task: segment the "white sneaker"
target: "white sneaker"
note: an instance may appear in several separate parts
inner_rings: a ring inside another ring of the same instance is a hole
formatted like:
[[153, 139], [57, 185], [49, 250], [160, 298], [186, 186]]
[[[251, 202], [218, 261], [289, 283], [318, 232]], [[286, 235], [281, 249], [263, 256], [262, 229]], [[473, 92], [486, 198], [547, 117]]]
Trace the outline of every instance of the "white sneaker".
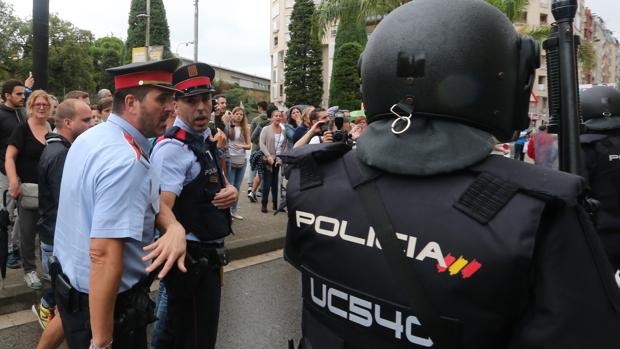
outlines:
[[37, 290], [42, 288], [42, 284], [38, 276], [37, 275], [36, 271], [30, 271], [24, 275], [24, 280], [26, 284], [29, 288]]
[[231, 213], [232, 218], [239, 220], [243, 220], [245, 218], [241, 216], [236, 213]]

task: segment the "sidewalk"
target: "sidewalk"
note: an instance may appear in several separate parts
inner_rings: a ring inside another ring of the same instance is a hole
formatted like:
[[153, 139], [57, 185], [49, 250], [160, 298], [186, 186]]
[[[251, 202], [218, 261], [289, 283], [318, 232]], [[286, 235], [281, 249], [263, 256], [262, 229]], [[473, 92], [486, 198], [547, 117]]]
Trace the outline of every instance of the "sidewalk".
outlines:
[[[284, 238], [286, 230], [287, 213], [278, 213], [275, 217], [272, 210], [266, 214], [260, 212], [260, 203], [251, 203], [246, 196], [247, 190], [247, 184], [243, 183], [240, 195], [238, 212], [245, 220], [233, 220], [233, 227], [234, 234], [226, 238], [226, 244], [229, 250], [229, 260], [236, 260], [246, 258], [282, 248], [284, 244]], [[22, 269], [7, 269], [7, 276], [4, 290], [0, 289], [0, 315], [27, 309], [40, 300], [43, 290], [35, 291], [26, 287], [24, 282]], [[38, 269], [39, 275], [43, 272], [39, 263]], [[44, 282], [44, 287], [49, 287], [49, 283]]]

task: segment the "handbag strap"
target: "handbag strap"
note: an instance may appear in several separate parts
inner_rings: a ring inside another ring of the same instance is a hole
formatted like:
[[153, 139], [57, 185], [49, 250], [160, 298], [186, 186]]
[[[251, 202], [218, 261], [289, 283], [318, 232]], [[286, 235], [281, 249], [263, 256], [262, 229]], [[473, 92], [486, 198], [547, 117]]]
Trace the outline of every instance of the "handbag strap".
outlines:
[[447, 348], [454, 349], [460, 347], [461, 332], [461, 324], [459, 320], [439, 315], [432, 303], [416, 271], [403, 252], [402, 243], [397, 239], [394, 228], [376, 182], [382, 173], [376, 169], [368, 167], [357, 159], [355, 150], [344, 155], [344, 161], [347, 174], [355, 190], [358, 194], [370, 224], [373, 228], [381, 245], [383, 254], [399, 283], [403, 285], [412, 310], [419, 319], [423, 327], [430, 335], [433, 342], [434, 348], [443, 349]]

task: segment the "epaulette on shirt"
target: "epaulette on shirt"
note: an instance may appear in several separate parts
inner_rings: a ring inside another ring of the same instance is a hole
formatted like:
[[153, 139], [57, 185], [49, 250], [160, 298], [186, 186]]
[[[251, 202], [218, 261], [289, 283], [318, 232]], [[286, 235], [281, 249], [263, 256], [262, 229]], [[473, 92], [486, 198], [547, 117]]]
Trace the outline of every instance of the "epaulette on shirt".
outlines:
[[137, 143], [134, 138], [131, 134], [125, 131], [123, 131], [123, 138], [131, 148], [135, 154], [136, 158], [136, 160], [142, 163], [143, 162], [149, 163], [148, 157]]

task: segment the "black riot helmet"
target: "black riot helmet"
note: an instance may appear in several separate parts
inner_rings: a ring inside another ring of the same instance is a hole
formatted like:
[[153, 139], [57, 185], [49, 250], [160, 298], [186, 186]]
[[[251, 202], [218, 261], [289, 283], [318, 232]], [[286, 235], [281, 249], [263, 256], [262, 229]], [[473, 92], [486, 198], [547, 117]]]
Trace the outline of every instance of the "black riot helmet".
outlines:
[[540, 45], [531, 38], [519, 36], [508, 18], [494, 7], [481, 0], [416, 0], [400, 7], [385, 17], [372, 34], [360, 59], [359, 66], [362, 79], [362, 93], [369, 122], [384, 118], [396, 118], [395, 114], [447, 119], [466, 124], [489, 132], [502, 141], [510, 140], [516, 131], [524, 129], [529, 125], [528, 112], [530, 95], [534, 80], [535, 69], [540, 66]]
[[595, 86], [581, 93], [580, 98], [583, 121], [587, 121], [593, 119], [608, 117], [620, 117], [620, 91], [614, 88], [605, 86]]

